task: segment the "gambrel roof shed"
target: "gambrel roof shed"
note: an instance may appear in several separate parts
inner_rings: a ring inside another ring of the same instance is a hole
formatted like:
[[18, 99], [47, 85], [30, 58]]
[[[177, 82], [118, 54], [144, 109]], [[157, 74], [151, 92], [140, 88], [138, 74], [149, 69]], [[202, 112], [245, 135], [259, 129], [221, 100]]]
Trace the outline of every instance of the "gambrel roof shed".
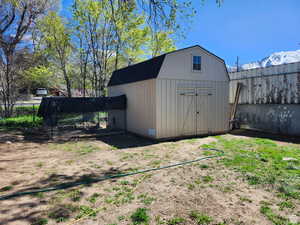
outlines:
[[161, 68], [166, 55], [174, 53], [188, 49], [198, 47], [215, 57], [224, 62], [224, 60], [198, 45], [193, 46], [182, 49], [176, 50], [150, 59], [124, 68], [119, 69], [114, 71], [110, 80], [108, 84], [108, 86], [112, 86], [117, 85], [134, 82], [151, 79], [157, 78], [159, 74]]
[[125, 94], [127, 97], [127, 106], [126, 115], [121, 116], [120, 112], [112, 111], [109, 114], [109, 124], [114, 127], [118, 127], [125, 122], [127, 130], [138, 134], [156, 139], [224, 132], [228, 129], [229, 110], [228, 99], [228, 91], [229, 79], [224, 60], [198, 45], [176, 50], [148, 60], [114, 71], [108, 85], [108, 90], [109, 96], [115, 96]]

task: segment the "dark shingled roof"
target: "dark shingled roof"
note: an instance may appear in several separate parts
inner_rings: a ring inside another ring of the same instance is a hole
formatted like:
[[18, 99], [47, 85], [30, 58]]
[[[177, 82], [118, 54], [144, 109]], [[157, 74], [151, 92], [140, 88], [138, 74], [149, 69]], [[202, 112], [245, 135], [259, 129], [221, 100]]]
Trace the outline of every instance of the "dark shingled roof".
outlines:
[[108, 84], [108, 86], [120, 85], [121, 84], [130, 83], [144, 80], [156, 78], [158, 75], [163, 62], [165, 57], [165, 53], [163, 55], [156, 57], [150, 59], [130, 66], [114, 71], [110, 80]]
[[164, 54], [150, 59], [130, 66], [114, 71], [108, 84], [108, 86], [120, 85], [123, 84], [135, 82], [140, 81], [157, 78], [164, 60], [165, 56], [168, 54], [176, 52], [195, 47], [198, 47], [217, 58], [223, 62], [225, 66], [225, 64], [223, 59], [210, 52], [202, 47], [198, 45], [194, 45], [186, 48], [180, 49], [170, 52]]

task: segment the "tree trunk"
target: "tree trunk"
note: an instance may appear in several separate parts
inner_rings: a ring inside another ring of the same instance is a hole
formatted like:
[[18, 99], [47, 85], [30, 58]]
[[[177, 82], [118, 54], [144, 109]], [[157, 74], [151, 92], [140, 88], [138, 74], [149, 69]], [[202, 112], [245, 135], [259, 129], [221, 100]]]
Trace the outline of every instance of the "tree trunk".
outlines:
[[3, 98], [4, 112], [4, 117], [9, 117], [12, 115], [14, 103], [15, 101], [13, 93], [14, 88], [13, 90], [12, 85], [13, 85], [12, 72], [12, 66], [13, 52], [11, 51], [7, 51], [6, 54], [6, 65], [4, 77], [5, 76], [3, 83], [4, 81], [3, 88]]
[[65, 65], [62, 65], [62, 69], [63, 73], [67, 88], [67, 91], [68, 97], [72, 97], [71, 88], [71, 83], [66, 70]]

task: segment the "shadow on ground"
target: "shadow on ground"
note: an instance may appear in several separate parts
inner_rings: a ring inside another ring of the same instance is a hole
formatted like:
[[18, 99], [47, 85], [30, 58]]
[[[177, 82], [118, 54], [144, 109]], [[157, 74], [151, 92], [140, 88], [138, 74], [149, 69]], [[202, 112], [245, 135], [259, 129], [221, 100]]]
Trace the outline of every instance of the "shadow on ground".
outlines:
[[[25, 186], [22, 188], [15, 191], [11, 191], [9, 194], [0, 196], [0, 215], [5, 215], [12, 211], [16, 211], [16, 213], [13, 213], [11, 217], [0, 220], [0, 224], [6, 224], [18, 221], [18, 222], [23, 221], [33, 224], [45, 215], [45, 210], [41, 210], [41, 206], [48, 205], [48, 201], [44, 198], [43, 199], [39, 197], [39, 193], [54, 192], [53, 195], [49, 195], [48, 197], [55, 196], [55, 191], [72, 189], [82, 185], [87, 186], [107, 180], [111, 180], [111, 182], [115, 182], [119, 177], [112, 177], [118, 174], [126, 173], [131, 168], [127, 168], [127, 170], [122, 170], [113, 167], [108, 170], [97, 173], [92, 173], [81, 175], [77, 175], [75, 174], [71, 176], [59, 174], [52, 174], [48, 177], [46, 179], [42, 179], [38, 181]], [[20, 201], [17, 199], [23, 196], [31, 196], [30, 200], [24, 200]], [[81, 193], [82, 197], [85, 193]], [[7, 200], [12, 200], [8, 202]]]
[[18, 130], [4, 131], [0, 132], [0, 143], [5, 143], [10, 142], [15, 143], [19, 142], [38, 143], [40, 144], [49, 142], [54, 143], [61, 144], [72, 141], [96, 140], [101, 141], [105, 143], [118, 149], [141, 147], [151, 145], [158, 143], [157, 141], [152, 140], [148, 139], [126, 132], [120, 130], [98, 129], [71, 129], [57, 130], [53, 131], [53, 135], [51, 138], [51, 131], [43, 129], [26, 129], [22, 130]]

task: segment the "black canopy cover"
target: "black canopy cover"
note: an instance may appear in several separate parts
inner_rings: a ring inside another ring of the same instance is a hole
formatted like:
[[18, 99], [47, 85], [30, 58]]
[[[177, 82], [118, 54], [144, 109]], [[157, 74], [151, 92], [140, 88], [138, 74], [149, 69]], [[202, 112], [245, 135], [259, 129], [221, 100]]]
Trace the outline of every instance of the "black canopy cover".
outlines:
[[83, 113], [103, 111], [110, 110], [122, 110], [126, 109], [126, 98], [125, 94], [120, 96], [112, 97], [71, 97], [73, 98], [65, 97], [44, 97], [39, 107], [38, 116], [44, 117], [49, 117], [54, 114], [73, 113]]

